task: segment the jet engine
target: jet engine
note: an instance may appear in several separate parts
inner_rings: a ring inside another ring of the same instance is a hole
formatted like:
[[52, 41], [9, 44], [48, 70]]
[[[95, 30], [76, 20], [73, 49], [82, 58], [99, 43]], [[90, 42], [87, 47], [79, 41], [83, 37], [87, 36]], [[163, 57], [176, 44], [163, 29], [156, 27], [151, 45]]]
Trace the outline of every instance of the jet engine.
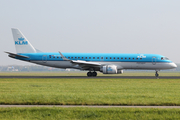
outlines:
[[118, 71], [117, 66], [113, 65], [104, 65], [106, 66], [102, 66], [100, 69], [100, 71], [104, 74], [122, 74], [123, 72], [123, 70], [119, 70]]

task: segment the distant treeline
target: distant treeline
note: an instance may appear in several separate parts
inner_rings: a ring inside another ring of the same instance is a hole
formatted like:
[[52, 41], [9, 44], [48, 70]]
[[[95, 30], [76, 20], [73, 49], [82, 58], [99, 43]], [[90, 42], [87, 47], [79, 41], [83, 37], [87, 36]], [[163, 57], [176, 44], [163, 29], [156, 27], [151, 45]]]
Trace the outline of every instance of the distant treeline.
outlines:
[[9, 65], [7, 66], [0, 66], [0, 71], [18, 71], [16, 72], [21, 71], [64, 71], [67, 69], [62, 69], [49, 67], [36, 65], [27, 66], [15, 65]]

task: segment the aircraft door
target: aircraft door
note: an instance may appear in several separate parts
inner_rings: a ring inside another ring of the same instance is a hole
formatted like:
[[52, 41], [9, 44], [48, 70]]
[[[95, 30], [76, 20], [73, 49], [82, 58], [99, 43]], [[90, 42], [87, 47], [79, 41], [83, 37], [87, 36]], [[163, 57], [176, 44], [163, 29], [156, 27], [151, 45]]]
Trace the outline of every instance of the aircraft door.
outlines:
[[156, 63], [156, 57], [152, 57], [152, 64], [155, 65]]
[[47, 62], [47, 55], [43, 55], [42, 58], [42, 62], [45, 63]]

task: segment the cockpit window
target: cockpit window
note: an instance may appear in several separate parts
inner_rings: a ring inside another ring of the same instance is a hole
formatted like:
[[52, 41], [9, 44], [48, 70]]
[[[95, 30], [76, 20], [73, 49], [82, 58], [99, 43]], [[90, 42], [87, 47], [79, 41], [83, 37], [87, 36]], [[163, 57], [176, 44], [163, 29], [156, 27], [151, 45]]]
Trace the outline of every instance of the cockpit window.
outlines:
[[170, 60], [166, 57], [161, 57], [161, 60]]
[[166, 56], [165, 59], [165, 60], [169, 60]]

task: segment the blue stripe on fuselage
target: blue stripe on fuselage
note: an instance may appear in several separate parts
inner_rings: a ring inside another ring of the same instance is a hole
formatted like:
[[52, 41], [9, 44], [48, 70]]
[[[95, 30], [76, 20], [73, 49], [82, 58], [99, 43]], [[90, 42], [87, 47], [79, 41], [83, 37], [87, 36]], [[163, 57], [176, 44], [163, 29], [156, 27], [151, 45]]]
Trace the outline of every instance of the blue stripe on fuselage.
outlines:
[[[172, 62], [169, 60], [161, 60], [162, 56], [163, 58], [164, 56], [156, 54], [126, 54], [108, 53], [62, 53], [65, 57], [71, 60], [80, 60], [96, 62], [152, 62], [154, 60], [156, 62]], [[38, 61], [42, 61], [42, 57], [45, 56], [47, 56], [47, 61], [63, 61], [59, 53], [26, 53], [22, 54], [19, 55], [22, 55], [27, 56], [31, 58], [16, 58], [22, 60]], [[51, 59], [50, 57], [51, 55]], [[98, 58], [99, 56], [99, 60]], [[96, 59], [93, 59], [94, 58]], [[124, 59], [121, 59], [122, 58]]]

